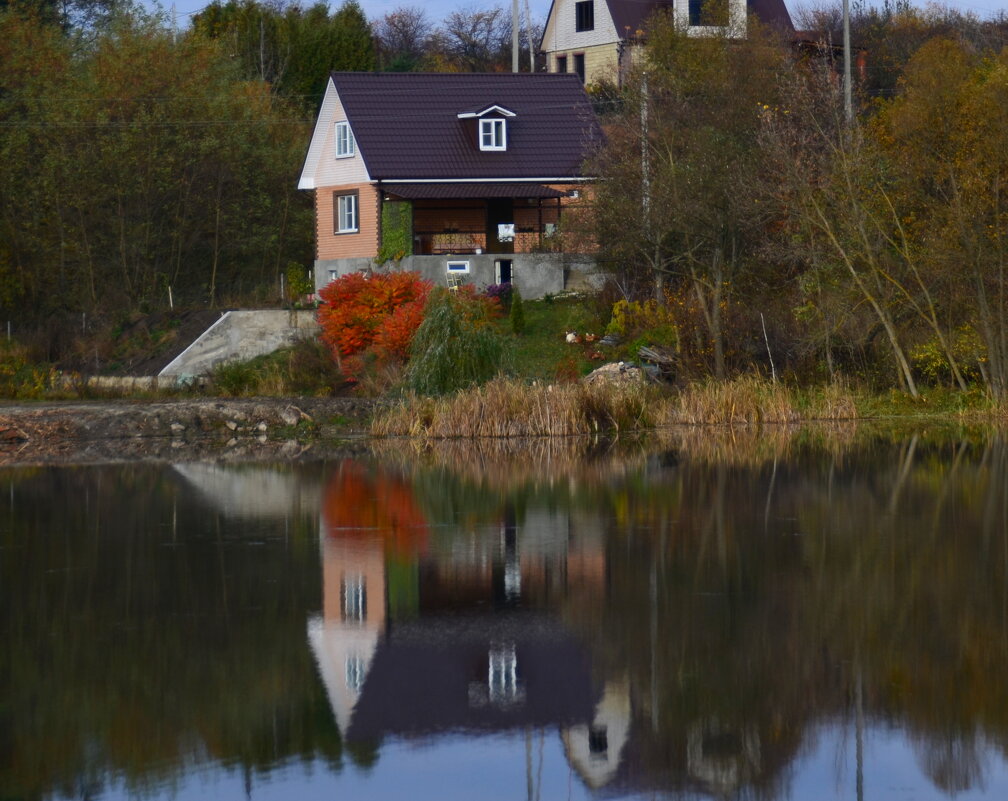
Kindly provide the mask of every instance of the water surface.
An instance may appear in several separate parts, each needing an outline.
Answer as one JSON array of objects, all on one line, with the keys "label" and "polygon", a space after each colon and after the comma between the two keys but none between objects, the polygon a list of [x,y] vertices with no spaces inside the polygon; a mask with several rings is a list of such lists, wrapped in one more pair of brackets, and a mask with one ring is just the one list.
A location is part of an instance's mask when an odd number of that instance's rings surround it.
[{"label": "water surface", "polygon": [[1008,446],[995,433],[910,433],[763,443],[685,439],[622,457],[595,451],[583,459],[541,448],[520,456],[462,451],[297,465],[193,464],[21,469],[0,473],[0,798],[237,798],[581,799],[602,798],[919,799],[1008,798]]}]

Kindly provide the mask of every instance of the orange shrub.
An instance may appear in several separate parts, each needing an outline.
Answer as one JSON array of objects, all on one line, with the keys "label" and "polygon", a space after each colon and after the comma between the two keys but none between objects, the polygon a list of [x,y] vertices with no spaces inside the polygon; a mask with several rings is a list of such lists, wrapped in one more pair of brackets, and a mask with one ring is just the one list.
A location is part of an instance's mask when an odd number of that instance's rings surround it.
[{"label": "orange shrub", "polygon": [[356,272],[336,279],[319,292],[322,303],[317,312],[317,319],[321,328],[321,338],[330,348],[337,358],[352,356],[374,346],[384,355],[405,357],[413,334],[422,319],[423,307],[432,286],[415,272],[366,275]]}]

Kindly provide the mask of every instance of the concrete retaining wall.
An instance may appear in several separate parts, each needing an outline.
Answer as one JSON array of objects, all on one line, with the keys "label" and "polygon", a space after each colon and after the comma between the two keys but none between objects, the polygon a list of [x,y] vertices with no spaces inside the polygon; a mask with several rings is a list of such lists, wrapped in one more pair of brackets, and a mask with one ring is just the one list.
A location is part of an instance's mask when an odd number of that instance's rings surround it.
[{"label": "concrete retaining wall", "polygon": [[455,256],[411,256],[403,258],[398,264],[391,262],[376,267],[373,260],[364,258],[321,260],[315,261],[315,280],[316,292],[336,278],[351,273],[369,269],[376,272],[415,271],[438,286],[447,286],[449,261],[468,263],[468,271],[452,273],[480,289],[497,282],[497,261],[509,259],[512,263],[512,282],[526,299],[534,299],[566,290],[585,290],[601,286],[601,278],[597,275],[594,260],[589,256],[583,256],[548,253],[518,253],[514,254],[474,254]]},{"label": "concrete retaining wall", "polygon": [[256,310],[227,312],[199,338],[159,373],[159,377],[180,380],[207,374],[214,368],[227,362],[248,360],[271,352],[317,334],[319,329],[312,311]]}]

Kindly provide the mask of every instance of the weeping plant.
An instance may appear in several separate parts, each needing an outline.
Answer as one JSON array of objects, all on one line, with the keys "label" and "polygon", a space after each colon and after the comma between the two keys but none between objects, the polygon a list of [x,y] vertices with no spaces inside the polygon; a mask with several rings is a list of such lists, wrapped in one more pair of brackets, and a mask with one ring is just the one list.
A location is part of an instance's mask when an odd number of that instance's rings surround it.
[{"label": "weeping plant", "polygon": [[507,351],[505,340],[490,324],[490,311],[484,303],[465,295],[442,291],[433,293],[426,308],[423,321],[415,333],[410,349],[410,357],[405,377],[405,386],[419,394],[437,396],[484,383],[506,369]]}]

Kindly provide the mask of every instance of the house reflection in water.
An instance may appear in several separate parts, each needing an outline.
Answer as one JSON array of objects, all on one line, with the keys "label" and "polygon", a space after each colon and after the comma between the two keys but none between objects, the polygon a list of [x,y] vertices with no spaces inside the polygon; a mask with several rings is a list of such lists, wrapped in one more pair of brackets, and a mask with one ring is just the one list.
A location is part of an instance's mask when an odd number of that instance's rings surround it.
[{"label": "house reflection in water", "polygon": [[[439,529],[436,544],[401,530],[401,525],[424,526],[412,513],[365,528],[347,525],[354,512],[339,504],[383,501],[383,492],[396,497],[391,505],[404,509],[404,485],[386,476],[366,477],[359,467],[355,476],[337,475],[327,491],[321,526],[324,614],[309,621],[308,636],[341,733],[347,741],[376,741],[385,736],[415,737],[462,731],[476,734],[528,729],[558,728],[567,759],[590,787],[600,787],[615,775],[631,718],[627,683],[609,681],[600,692],[593,680],[590,653],[581,639],[563,622],[556,611],[575,597],[605,600],[605,556],[601,532],[575,530],[567,513],[528,509],[520,525],[512,509],[505,509],[498,523],[471,530]],[[396,545],[412,539],[414,547],[405,549]]]}]

